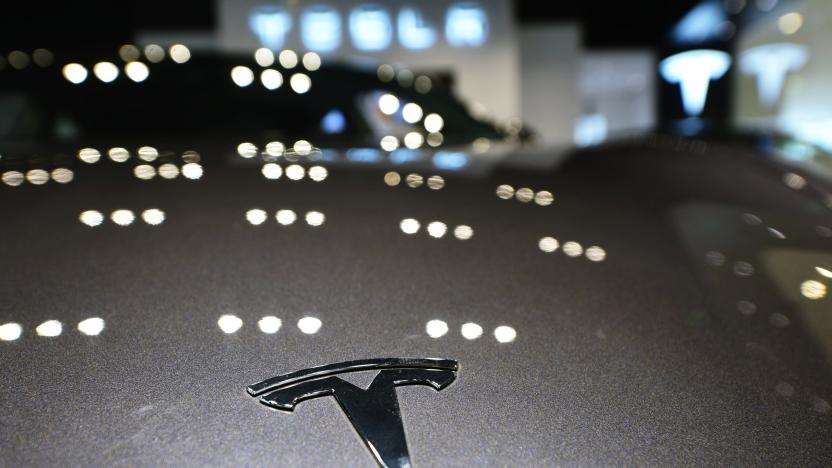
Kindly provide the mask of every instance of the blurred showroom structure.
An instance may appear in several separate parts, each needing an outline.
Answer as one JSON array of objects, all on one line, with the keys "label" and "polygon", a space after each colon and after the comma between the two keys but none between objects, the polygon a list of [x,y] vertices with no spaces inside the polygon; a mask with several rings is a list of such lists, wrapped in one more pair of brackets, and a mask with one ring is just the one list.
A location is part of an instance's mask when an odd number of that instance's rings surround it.
[{"label": "blurred showroom structure", "polygon": [[[832,92],[826,80],[832,72],[832,57],[822,50],[832,42],[832,4],[826,0],[683,0],[625,5],[618,2],[535,2],[519,0],[395,0],[376,2],[365,0],[217,0],[196,6],[187,2],[178,18],[197,17],[193,25],[174,21],[135,22],[127,29],[120,22],[98,23],[78,34],[108,36],[124,30],[138,45],[184,43],[194,51],[213,50],[249,54],[258,47],[315,51],[326,60],[376,67],[385,62],[407,70],[446,77],[475,116],[485,116],[501,124],[526,125],[542,143],[553,146],[593,145],[611,138],[640,134],[658,129],[690,135],[710,129],[763,131],[783,134],[822,149],[832,150]],[[170,14],[160,3],[147,2],[145,16]],[[790,145],[791,156],[801,158],[815,150]],[[715,67],[704,76],[701,66],[692,63],[709,59]],[[640,34],[640,40],[627,39]]]}]

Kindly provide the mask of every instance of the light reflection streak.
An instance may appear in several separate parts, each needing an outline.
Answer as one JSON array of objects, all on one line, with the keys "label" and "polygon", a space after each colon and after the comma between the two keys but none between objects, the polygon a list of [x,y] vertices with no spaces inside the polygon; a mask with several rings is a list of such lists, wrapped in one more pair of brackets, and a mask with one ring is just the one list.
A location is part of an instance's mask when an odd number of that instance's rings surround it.
[{"label": "light reflection streak", "polygon": [[0,325],[0,340],[5,341],[14,341],[20,338],[23,330],[21,325],[17,323],[11,322]]},{"label": "light reflection streak", "polygon": [[217,324],[221,331],[226,334],[233,334],[240,330],[243,325],[243,321],[237,316],[232,314],[225,314],[220,316],[217,322]]},{"label": "light reflection streak", "polygon": [[96,336],[100,334],[105,327],[105,321],[101,318],[97,317],[93,317],[84,320],[78,323],[77,328],[82,334],[89,336]]},{"label": "light reflection streak", "polygon": [[443,336],[448,333],[449,329],[448,324],[440,319],[434,319],[427,322],[425,329],[428,336],[435,339]]}]

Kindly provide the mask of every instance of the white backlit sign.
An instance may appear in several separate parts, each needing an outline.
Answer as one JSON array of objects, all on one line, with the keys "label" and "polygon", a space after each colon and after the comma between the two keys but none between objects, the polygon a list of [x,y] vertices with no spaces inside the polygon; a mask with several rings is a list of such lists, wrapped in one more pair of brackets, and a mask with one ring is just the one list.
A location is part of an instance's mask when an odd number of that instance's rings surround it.
[{"label": "white backlit sign", "polygon": [[388,11],[381,6],[373,5],[366,5],[356,7],[351,11],[349,19],[349,25],[350,33],[354,46],[358,49],[364,51],[378,51],[386,49],[392,41],[393,31],[391,20]]},{"label": "white backlit sign", "polygon": [[766,106],[771,107],[777,103],[780,97],[784,81],[787,74],[799,70],[807,63],[809,56],[809,49],[804,45],[785,43],[777,43],[759,46],[747,50],[740,54],[740,67],[743,72],[756,77],[759,98],[761,103]]},{"label": "white backlit sign", "polygon": [[[383,4],[360,4],[349,10],[346,27],[353,47],[359,51],[374,52],[386,50],[393,44],[394,34],[402,48],[413,50],[423,50],[431,48],[439,42],[443,19],[446,44],[455,47],[481,47],[486,43],[489,33],[489,21],[487,11],[480,3],[465,1],[451,4],[442,16],[437,16],[436,7],[424,8],[419,4],[401,7],[398,11]],[[332,52],[341,47],[343,40],[344,19],[338,9],[328,4],[317,4],[299,10],[299,39],[306,49],[318,52]],[[257,36],[264,47],[275,50],[285,47],[295,19],[290,8],[283,6],[265,5],[254,9],[249,16],[249,27]]]},{"label": "white backlit sign", "polygon": [[250,28],[258,37],[264,46],[273,49],[278,49],[283,47],[287,35],[291,29],[292,25],[292,19],[289,14],[285,9],[274,6],[263,6],[255,9],[250,17],[249,24]]},{"label": "white backlit sign", "polygon": [[431,47],[435,43],[437,34],[436,30],[427,23],[422,14],[417,8],[406,7],[401,9],[398,16],[398,35],[399,41],[403,47],[410,49],[425,49]]},{"label": "white backlit sign", "polygon": [[320,52],[329,52],[335,50],[340,46],[342,33],[341,28],[341,19],[339,13],[334,8],[327,6],[314,6],[304,10],[301,16],[301,39],[305,47],[309,50]]}]

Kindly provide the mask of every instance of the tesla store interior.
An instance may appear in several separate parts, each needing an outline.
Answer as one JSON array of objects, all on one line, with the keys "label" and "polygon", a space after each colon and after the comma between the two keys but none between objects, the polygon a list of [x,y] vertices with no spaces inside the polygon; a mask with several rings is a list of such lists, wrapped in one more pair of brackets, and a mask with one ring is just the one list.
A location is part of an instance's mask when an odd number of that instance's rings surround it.
[{"label": "tesla store interior", "polygon": [[47,2],[8,0],[0,8],[0,466],[832,466],[832,182],[832,0],[144,0]]}]

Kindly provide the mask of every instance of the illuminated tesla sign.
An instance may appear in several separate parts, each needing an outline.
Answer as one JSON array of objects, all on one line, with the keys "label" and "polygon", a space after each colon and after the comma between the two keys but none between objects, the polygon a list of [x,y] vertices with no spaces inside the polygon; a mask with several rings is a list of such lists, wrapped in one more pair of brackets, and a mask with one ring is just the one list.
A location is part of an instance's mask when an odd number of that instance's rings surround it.
[{"label": "illuminated tesla sign", "polygon": [[354,8],[350,14],[349,23],[350,34],[354,45],[357,49],[365,51],[377,51],[385,49],[391,44],[393,34],[391,20],[388,12],[380,6],[374,5],[366,5]]},{"label": "illuminated tesla sign", "polygon": [[697,116],[702,113],[706,102],[710,81],[720,79],[727,71],[731,63],[731,58],[726,52],[714,50],[701,49],[683,52],[664,59],[660,64],[660,71],[665,80],[671,83],[680,85],[683,104],[686,113],[691,116]]},{"label": "illuminated tesla sign", "polygon": [[[350,9],[345,19],[333,5],[316,4],[300,10],[298,37],[305,48],[319,52],[333,52],[342,46],[343,20],[346,19],[349,37],[355,49],[366,52],[377,52],[389,49],[396,37],[402,48],[413,50],[424,50],[433,47],[439,40],[443,19],[446,44],[458,48],[482,47],[487,41],[489,34],[489,19],[486,9],[479,2],[454,2],[442,13],[437,11],[435,6],[405,5],[396,11],[383,4],[358,4]],[[293,25],[292,9],[282,6],[266,5],[255,8],[249,15],[249,26],[263,46],[273,49],[284,47]]]},{"label": "illuminated tesla sign", "polygon": [[488,22],[485,12],[482,7],[474,3],[460,3],[450,7],[447,14],[446,23],[446,38],[449,44],[455,47],[477,47],[482,45],[486,41],[488,30]]},{"label": "illuminated tesla sign", "polygon": [[326,6],[314,6],[304,10],[301,16],[301,39],[305,47],[310,50],[318,52],[329,52],[339,48],[341,41],[341,19],[339,14],[334,8]]},{"label": "illuminated tesla sign", "polygon": [[288,12],[284,8],[273,6],[263,6],[255,9],[250,17],[249,25],[251,29],[258,37],[263,45],[273,49],[277,49],[282,47],[289,32],[292,26],[292,20]]},{"label": "illuminated tesla sign", "polygon": [[406,48],[411,49],[425,49],[431,47],[436,42],[437,31],[428,24],[419,10],[415,8],[405,7],[399,12],[398,21],[398,35],[400,43]]},{"label": "illuminated tesla sign", "polygon": [[740,67],[743,72],[756,77],[759,98],[761,103],[770,107],[775,105],[779,99],[785,78],[788,73],[797,71],[807,63],[809,56],[808,48],[804,45],[785,43],[778,43],[755,47],[747,50],[740,55]]}]

